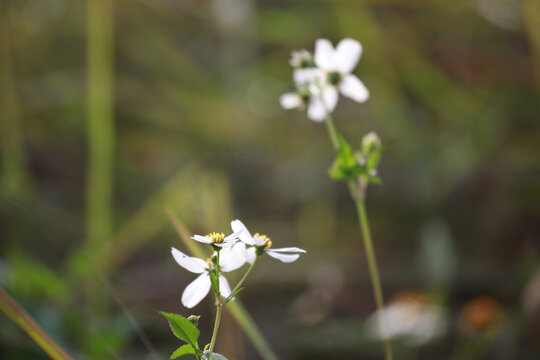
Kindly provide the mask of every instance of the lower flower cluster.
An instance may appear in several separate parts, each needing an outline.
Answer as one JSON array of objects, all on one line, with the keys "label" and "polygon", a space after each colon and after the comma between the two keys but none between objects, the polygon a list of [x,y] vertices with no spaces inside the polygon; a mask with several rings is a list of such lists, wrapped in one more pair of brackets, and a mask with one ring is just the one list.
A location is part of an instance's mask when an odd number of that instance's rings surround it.
[{"label": "lower flower cluster", "polygon": [[[198,344],[199,331],[197,327],[199,317],[191,316],[187,318],[177,314],[161,313],[168,319],[171,329],[176,336],[187,343],[179,348],[172,354],[171,359],[190,354],[194,355],[200,360],[206,359],[222,360],[227,358],[213,351],[220,321],[222,308],[243,290],[242,286],[258,259],[265,254],[286,263],[295,262],[305,250],[297,247],[273,248],[270,237],[257,233],[253,235],[240,220],[231,221],[232,234],[226,236],[222,233],[213,232],[205,236],[195,235],[191,239],[209,245],[212,249],[212,253],[208,260],[190,256],[173,247],[171,251],[176,262],[185,269],[199,276],[186,287],[181,298],[182,304],[188,308],[193,308],[203,300],[212,288],[215,294],[217,311],[214,330],[211,342],[201,350]],[[232,290],[223,273],[237,270],[248,263],[250,267]]]}]

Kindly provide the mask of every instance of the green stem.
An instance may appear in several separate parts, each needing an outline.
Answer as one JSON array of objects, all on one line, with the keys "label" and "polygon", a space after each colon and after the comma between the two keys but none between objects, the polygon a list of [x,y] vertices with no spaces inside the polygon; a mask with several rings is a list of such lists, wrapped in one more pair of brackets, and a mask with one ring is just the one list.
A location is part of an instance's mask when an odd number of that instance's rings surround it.
[{"label": "green stem", "polygon": [[[386,324],[384,314],[384,303],[381,283],[372,240],[364,201],[364,193],[365,189],[357,183],[353,181],[348,181],[348,186],[352,197],[356,204],[363,241],[367,259],[369,272],[374,293],[378,316],[379,326],[383,340],[383,346],[386,360],[392,360],[392,352],[390,343],[387,337]],[[326,114],[326,124],[330,139],[335,150],[339,151],[339,145],[338,134],[331,116],[328,111]]]},{"label": "green stem", "polygon": [[227,298],[224,303],[224,305],[228,303],[232,298],[236,292],[243,284],[247,278],[253,268],[259,257],[257,254],[253,262],[248,269],[242,278],[231,292],[231,294]]},{"label": "green stem", "polygon": [[0,310],[2,311],[14,322],[30,336],[34,342],[38,345],[54,360],[74,360],[71,356],[65,352],[62,347],[55,342],[31,316],[18,304],[16,300],[11,297],[4,289],[0,287]]},{"label": "green stem", "polygon": [[337,132],[332,118],[329,114],[328,111],[326,114],[325,121],[330,139],[331,142],[336,151],[339,150],[339,142]]},{"label": "green stem", "polygon": [[107,243],[110,239],[112,231],[112,199],[114,136],[113,105],[113,0],[87,0],[87,37],[88,85],[87,91],[88,121],[88,140],[89,152],[86,190],[87,212],[87,241],[95,248]]},{"label": "green stem", "polygon": [[222,309],[220,287],[219,283],[220,265],[219,267],[220,259],[220,253],[219,249],[215,252],[217,253],[215,266],[216,266],[217,289],[216,296],[216,307],[217,307],[214,327],[211,341],[209,349],[209,360],[211,360],[216,341],[221,317]]},{"label": "green stem", "polygon": [[392,360],[392,352],[390,343],[387,337],[386,322],[384,315],[384,304],[382,288],[373,244],[369,225],[366,212],[365,203],[363,198],[357,198],[356,203],[360,226],[361,228],[368,266],[376,304],[378,311],[378,317],[379,327],[381,331],[384,351],[386,360]]},{"label": "green stem", "polygon": [[209,354],[209,360],[211,360],[217,336],[219,326],[221,317],[222,310],[223,308],[219,302],[217,304],[217,309],[215,322],[214,326],[213,333],[209,349],[210,356]]}]

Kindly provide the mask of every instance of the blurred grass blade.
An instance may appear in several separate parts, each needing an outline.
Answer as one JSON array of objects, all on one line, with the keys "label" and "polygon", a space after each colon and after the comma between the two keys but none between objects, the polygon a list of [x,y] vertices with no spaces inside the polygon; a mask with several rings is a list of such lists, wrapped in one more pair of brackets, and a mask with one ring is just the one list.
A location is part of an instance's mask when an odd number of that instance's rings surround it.
[{"label": "blurred grass blade", "polygon": [[0,6],[0,106],[2,110],[0,126],[2,130],[0,132],[2,160],[1,177],[1,184],[4,191],[8,194],[18,195],[24,189],[25,171],[23,145],[19,111],[20,107],[17,100],[11,42],[7,8],[7,4],[2,4],[5,6]]},{"label": "blurred grass blade", "polygon": [[24,308],[18,304],[16,300],[11,297],[1,286],[0,288],[0,309],[13,321],[21,328],[53,359],[59,359],[63,360],[68,359],[74,359],[64,351],[43,329],[28,313]]},{"label": "blurred grass blade", "polygon": [[[226,308],[227,308],[244,331],[255,348],[264,360],[277,360],[278,358],[273,352],[268,343],[258,328],[249,314],[238,299],[233,302],[229,302]],[[173,215],[171,211],[167,210],[167,214],[179,236],[189,250],[190,253],[198,257],[204,257],[204,254],[194,241],[190,241],[190,233],[182,223]]]},{"label": "blurred grass blade", "polygon": [[88,141],[89,151],[86,198],[87,204],[87,240],[94,245],[109,241],[112,230],[112,199],[114,138],[113,108],[113,5],[111,0],[87,0],[87,23],[88,95]]}]

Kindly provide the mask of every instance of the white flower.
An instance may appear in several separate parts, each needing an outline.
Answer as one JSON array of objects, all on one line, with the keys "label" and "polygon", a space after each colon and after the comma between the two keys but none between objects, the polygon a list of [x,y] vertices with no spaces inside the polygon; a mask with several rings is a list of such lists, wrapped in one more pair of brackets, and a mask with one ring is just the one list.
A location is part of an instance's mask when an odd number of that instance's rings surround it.
[{"label": "white flower", "polygon": [[290,65],[295,68],[304,68],[313,67],[313,57],[311,53],[305,49],[300,49],[302,50],[293,50],[291,53],[291,58],[289,61]]},{"label": "white flower", "polygon": [[284,94],[280,97],[280,104],[285,109],[302,109],[308,106],[308,119],[319,122],[324,121],[326,114],[332,112],[336,105],[338,100],[338,94],[334,87],[327,84],[324,80],[324,73],[317,68],[303,68],[294,70],[293,74],[293,78],[297,91]]},{"label": "white flower", "polygon": [[[198,304],[208,293],[211,287],[211,282],[209,274],[213,266],[211,259],[205,261],[199,258],[188,256],[175,248],[171,248],[172,255],[178,264],[187,270],[196,274],[201,274],[196,279],[187,286],[182,295],[182,304],[188,308],[192,308]],[[234,271],[246,263],[245,254],[241,247],[228,247],[220,250],[219,259],[220,272],[227,272]],[[228,297],[231,293],[231,289],[228,282],[224,276],[219,274],[219,284],[220,292],[223,297]]]},{"label": "white flower", "polygon": [[383,334],[379,326],[379,322],[380,310],[371,315],[367,322],[368,329],[376,339],[389,338],[401,338],[410,345],[422,345],[443,334],[446,327],[446,321],[443,308],[437,305],[428,303],[422,295],[414,293],[409,294],[405,293],[401,298],[385,306],[382,316],[385,316],[386,334]]},{"label": "white flower", "polygon": [[358,102],[365,102],[369,97],[369,92],[365,86],[355,75],[351,74],[361,55],[362,47],[358,41],[347,38],[340,41],[335,50],[328,39],[317,39],[315,46],[315,52],[313,59],[307,50],[293,51],[290,63],[295,69],[293,75],[294,81],[297,91],[290,93],[283,94],[280,99],[281,106],[285,109],[303,108],[308,107],[308,118],[318,122],[324,121],[326,115],[333,111],[338,101],[338,89],[344,95]]},{"label": "white flower", "polygon": [[290,247],[274,249],[271,248],[272,242],[268,236],[256,233],[253,237],[245,226],[240,220],[235,220],[231,222],[231,226],[234,232],[239,234],[239,239],[244,243],[245,255],[246,261],[252,264],[256,257],[257,251],[262,251],[270,256],[279,260],[285,263],[290,263],[296,261],[299,257],[301,253],[306,253],[306,251],[300,248],[294,247]]},{"label": "white flower", "polygon": [[231,246],[234,242],[234,240],[238,238],[238,233],[233,233],[225,237],[224,233],[218,233],[214,232],[205,236],[197,235],[192,236],[191,238],[199,242],[207,244],[214,245],[218,247],[226,247]]},{"label": "white flower", "polygon": [[362,46],[358,41],[348,38],[340,41],[335,50],[330,41],[326,39],[317,39],[315,46],[314,62],[317,67],[325,72],[326,76],[326,81],[330,84],[336,86],[342,94],[358,102],[365,102],[369,97],[369,91],[361,81],[356,76],[351,73],[358,62],[362,52]]}]

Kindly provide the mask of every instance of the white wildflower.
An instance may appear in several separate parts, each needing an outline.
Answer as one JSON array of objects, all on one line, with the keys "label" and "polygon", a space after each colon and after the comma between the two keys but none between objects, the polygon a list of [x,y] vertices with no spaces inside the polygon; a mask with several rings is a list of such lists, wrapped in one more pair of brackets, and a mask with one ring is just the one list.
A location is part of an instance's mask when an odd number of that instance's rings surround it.
[{"label": "white wildflower", "polygon": [[368,100],[369,96],[369,91],[361,81],[356,76],[351,73],[356,66],[360,58],[362,51],[362,46],[358,41],[348,38],[340,41],[335,50],[329,40],[325,39],[318,39],[315,45],[314,64],[326,74],[326,82],[337,87],[342,94],[358,102],[364,102]]},{"label": "white wildflower", "polygon": [[244,244],[246,261],[252,264],[256,257],[257,251],[263,252],[274,258],[286,263],[290,263],[296,261],[299,257],[301,253],[306,253],[306,251],[297,247],[288,247],[275,249],[271,248],[272,242],[270,238],[265,235],[256,234],[252,236],[251,234],[245,226],[240,220],[235,220],[231,222],[231,226],[234,232],[239,234],[239,238]]},{"label": "white wildflower", "polygon": [[[213,271],[214,263],[209,259],[206,261],[196,257],[191,257],[183,253],[175,248],[171,248],[172,255],[178,264],[190,272],[200,275],[186,287],[182,295],[182,304],[188,308],[192,308],[198,304],[208,293],[211,287],[210,272]],[[220,272],[227,272],[234,271],[246,263],[245,253],[241,247],[228,247],[220,250],[219,257],[219,268]],[[219,286],[221,295],[226,298],[231,294],[231,289],[227,280],[222,274],[219,274]]]}]

